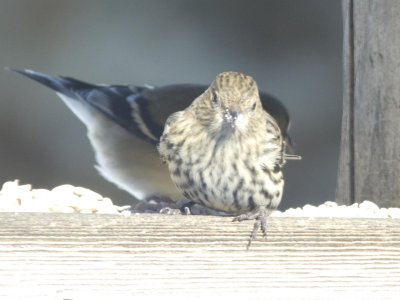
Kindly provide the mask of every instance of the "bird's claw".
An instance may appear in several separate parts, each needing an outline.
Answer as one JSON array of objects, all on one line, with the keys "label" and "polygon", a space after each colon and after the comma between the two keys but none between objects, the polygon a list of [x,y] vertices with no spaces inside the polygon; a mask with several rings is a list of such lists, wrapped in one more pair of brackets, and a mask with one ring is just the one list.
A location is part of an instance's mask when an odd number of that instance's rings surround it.
[{"label": "bird's claw", "polygon": [[249,212],[238,216],[231,221],[236,222],[240,222],[246,220],[255,220],[252,232],[251,232],[249,240],[246,248],[249,249],[252,241],[256,239],[258,232],[259,228],[261,230],[265,239],[267,235],[267,210],[265,207],[261,207]]}]

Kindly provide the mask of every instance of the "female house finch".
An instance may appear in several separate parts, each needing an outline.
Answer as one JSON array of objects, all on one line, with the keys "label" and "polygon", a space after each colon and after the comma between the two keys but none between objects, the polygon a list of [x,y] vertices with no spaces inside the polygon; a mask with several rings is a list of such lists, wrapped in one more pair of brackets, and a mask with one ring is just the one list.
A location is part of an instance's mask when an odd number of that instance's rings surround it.
[{"label": "female house finch", "polygon": [[167,120],[163,134],[160,139],[159,150],[162,160],[167,163],[172,180],[185,197],[192,201],[217,210],[239,214],[233,221],[239,221],[252,219],[256,220],[248,246],[255,237],[260,226],[264,236],[266,232],[266,219],[268,214],[279,205],[282,195],[284,182],[282,172],[282,168],[287,158],[299,158],[285,153],[285,144],[281,131],[274,118],[262,108],[257,84],[252,77],[236,72],[225,72],[218,75],[209,88],[192,102],[185,110],[172,114]]}]

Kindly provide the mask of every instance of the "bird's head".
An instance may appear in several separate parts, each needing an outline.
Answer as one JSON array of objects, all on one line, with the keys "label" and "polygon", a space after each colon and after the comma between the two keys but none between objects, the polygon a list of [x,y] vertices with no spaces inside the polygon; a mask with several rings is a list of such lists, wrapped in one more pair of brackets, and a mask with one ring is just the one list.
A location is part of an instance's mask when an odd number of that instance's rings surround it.
[{"label": "bird's head", "polygon": [[244,74],[236,72],[225,72],[218,75],[207,91],[206,91],[204,99],[208,108],[212,110],[211,112],[214,116],[214,125],[220,128],[224,128],[228,130],[236,129],[240,130],[246,128],[252,118],[262,112],[262,108],[257,85],[253,78]]}]

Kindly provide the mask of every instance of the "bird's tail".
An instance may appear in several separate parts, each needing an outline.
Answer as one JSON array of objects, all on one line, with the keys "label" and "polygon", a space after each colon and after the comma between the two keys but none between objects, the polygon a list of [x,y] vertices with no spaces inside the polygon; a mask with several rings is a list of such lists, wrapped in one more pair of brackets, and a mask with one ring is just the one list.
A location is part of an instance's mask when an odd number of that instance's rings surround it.
[{"label": "bird's tail", "polygon": [[57,77],[42,73],[33,70],[27,69],[18,69],[4,68],[7,70],[13,71],[31,79],[48,87],[58,93],[60,93],[68,97],[74,98],[74,91],[78,88],[85,88],[89,89],[94,87],[93,85],[85,82],[70,78],[66,77]]}]

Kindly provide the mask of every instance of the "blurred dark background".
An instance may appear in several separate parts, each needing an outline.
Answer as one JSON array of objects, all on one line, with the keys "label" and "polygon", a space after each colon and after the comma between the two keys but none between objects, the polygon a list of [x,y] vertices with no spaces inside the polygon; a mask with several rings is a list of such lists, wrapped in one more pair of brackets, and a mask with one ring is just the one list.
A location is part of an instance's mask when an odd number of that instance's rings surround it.
[{"label": "blurred dark background", "polygon": [[[338,159],[342,97],[341,49],[342,43],[341,2],[328,0],[261,0],[257,1],[217,0],[190,1],[184,0],[124,0],[114,1],[98,0],[76,1],[30,0],[3,0],[0,4],[0,67],[29,68],[55,75],[66,75],[95,83],[120,83],[162,85],[174,83],[210,83],[218,73],[229,70],[240,71],[253,76],[261,89],[274,95],[283,101],[292,115],[291,135],[296,143],[296,151],[304,157],[301,162],[289,162],[286,166],[286,188],[280,209],[301,206],[307,203],[317,204],[334,199]],[[112,198],[117,203],[131,202],[132,198],[103,179],[94,168],[94,158],[84,127],[52,91],[11,72],[0,70],[0,184],[8,180],[20,179],[22,183],[31,183],[36,188],[49,188],[66,183],[90,188]]]}]

